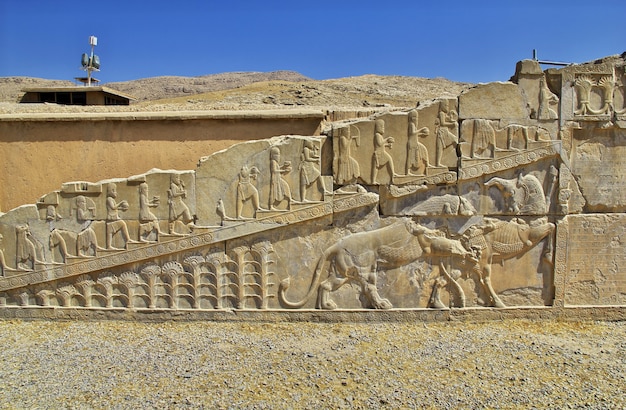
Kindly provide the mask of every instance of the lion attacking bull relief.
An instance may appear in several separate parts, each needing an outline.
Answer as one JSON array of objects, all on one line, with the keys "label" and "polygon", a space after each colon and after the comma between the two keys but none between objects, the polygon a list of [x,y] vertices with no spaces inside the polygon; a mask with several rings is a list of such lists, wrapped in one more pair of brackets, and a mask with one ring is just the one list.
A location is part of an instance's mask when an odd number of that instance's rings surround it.
[{"label": "lion attacking bull relief", "polygon": [[281,306],[291,309],[302,308],[315,295],[317,295],[315,307],[319,309],[337,309],[337,305],[330,297],[331,293],[348,284],[357,284],[360,289],[365,308],[392,309],[391,301],[380,297],[377,285],[379,267],[384,265],[386,269],[396,268],[420,260],[438,265],[439,279],[434,282],[430,303],[430,307],[445,308],[439,297],[439,289],[448,283],[461,301],[461,307],[465,307],[465,295],[463,289],[447,270],[443,262],[445,258],[455,259],[463,269],[463,277],[476,276],[490,299],[489,304],[496,307],[506,307],[494,290],[491,281],[491,264],[521,255],[553,233],[555,224],[545,221],[535,221],[529,224],[520,219],[505,221],[487,218],[483,224],[470,226],[459,238],[448,238],[442,230],[428,228],[409,220],[399,222],[372,231],[357,233],[341,239],[327,248],[317,262],[307,294],[299,301],[289,301],[286,295],[291,280],[287,278],[280,283],[278,295]]}]

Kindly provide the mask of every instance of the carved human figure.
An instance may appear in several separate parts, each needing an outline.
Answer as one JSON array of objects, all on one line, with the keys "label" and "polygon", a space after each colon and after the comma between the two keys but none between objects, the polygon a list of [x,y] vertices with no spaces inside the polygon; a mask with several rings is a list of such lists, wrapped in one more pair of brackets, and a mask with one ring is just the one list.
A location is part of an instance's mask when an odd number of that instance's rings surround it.
[{"label": "carved human figure", "polygon": [[158,218],[150,211],[150,208],[155,208],[159,206],[160,202],[160,198],[156,196],[149,198],[149,188],[147,182],[140,183],[138,190],[139,192],[139,204],[140,208],[139,213],[139,220],[140,224],[139,231],[139,242],[150,242],[146,239],[152,232],[156,232],[157,235],[161,235],[165,233],[161,231]]},{"label": "carved human figure", "polygon": [[81,230],[77,235],[76,242],[77,252],[78,256],[87,257],[96,256],[96,251],[105,249],[98,246],[96,233],[91,226],[92,221],[95,216],[95,204],[90,200],[88,206],[88,201],[86,197],[80,194],[76,199],[76,218],[78,223],[81,224]]},{"label": "carved human figure", "polygon": [[168,191],[169,215],[168,233],[174,235],[178,235],[175,228],[176,226],[176,222],[180,221],[189,228],[193,228],[193,218],[189,209],[184,200],[186,198],[187,194],[184,183],[180,178],[180,174],[172,174],[170,180],[170,188]]},{"label": "carved human figure", "polygon": [[106,206],[107,210],[106,225],[106,248],[112,250],[118,250],[120,249],[113,246],[113,238],[117,233],[121,233],[122,237],[125,242],[125,247],[129,243],[137,243],[137,241],[131,240],[126,222],[120,218],[119,211],[124,212],[128,210],[128,202],[124,200],[120,202],[116,202],[117,194],[117,188],[115,183],[109,183],[107,186],[107,191]]},{"label": "carved human figure", "polygon": [[292,199],[290,186],[287,181],[283,178],[282,174],[288,174],[292,170],[290,161],[280,164],[280,150],[277,146],[270,149],[270,183],[269,202],[268,206],[270,210],[277,210],[276,206],[283,201],[287,201],[287,208],[291,210]]},{"label": "carved human figure", "polygon": [[458,137],[456,133],[458,117],[458,113],[453,109],[449,110],[448,100],[440,100],[439,107],[438,117],[435,123],[436,127],[436,141],[435,164],[438,167],[445,167],[442,163],[442,159],[445,148],[458,145]]},{"label": "carved human figure", "polygon": [[475,119],[473,126],[473,135],[471,145],[471,158],[478,158],[482,159],[494,157],[496,149],[495,135],[495,131],[490,121],[485,119]]},{"label": "carved human figure", "polygon": [[[357,179],[360,175],[359,163],[351,156],[351,149],[352,141],[354,140],[357,147],[360,145],[360,135],[352,135],[350,126],[347,126],[339,128],[339,139],[337,181],[338,184],[351,184],[356,183]],[[358,128],[354,127],[358,131]]]},{"label": "carved human figure", "polygon": [[16,236],[17,240],[16,247],[16,266],[18,270],[24,270],[29,271],[35,269],[36,264],[45,264],[45,262],[39,259],[39,256],[37,252],[35,242],[33,242],[29,226],[26,224],[20,224],[16,226]]},{"label": "carved human figure", "polygon": [[[6,272],[13,272],[17,270],[8,266],[6,262],[4,254],[2,249],[0,249],[0,268],[2,269],[1,276],[6,276]],[[2,245],[3,239],[3,235],[0,234],[0,245]]]},{"label": "carved human figure", "polygon": [[558,104],[559,98],[548,88],[544,77],[540,78],[539,95],[539,102],[537,119],[543,120],[554,119],[558,118],[558,114],[549,106],[553,105]]},{"label": "carved human figure", "polygon": [[418,114],[417,110],[411,110],[408,115],[408,127],[407,150],[407,154],[406,167],[405,171],[407,175],[426,175],[426,170],[430,165],[426,146],[419,141],[419,137],[423,138],[427,137],[431,133],[427,127],[418,128]]},{"label": "carved human figure", "polygon": [[529,143],[529,131],[528,127],[522,125],[516,124],[511,124],[506,126],[507,142],[507,149],[512,150],[519,151],[519,149],[515,148],[514,142],[517,137],[518,140],[521,136],[524,142],[524,149],[528,149]]},{"label": "carved human figure", "polygon": [[92,201],[88,206],[86,197],[82,195],[76,196],[76,209],[77,223],[81,224],[81,228],[84,229],[90,225],[92,221],[95,216],[95,205]]},{"label": "carved human figure", "polygon": [[320,158],[318,151],[318,147],[311,140],[305,140],[301,156],[300,171],[300,198],[301,202],[308,202],[307,195],[307,189],[316,182],[321,192],[325,192],[326,190],[325,185],[318,166]]},{"label": "carved human figure", "polygon": [[243,216],[243,211],[244,205],[247,201],[251,201],[252,206],[254,213],[253,217],[256,217],[256,213],[260,210],[265,210],[260,207],[259,194],[255,185],[260,171],[255,167],[249,168],[245,165],[241,170],[239,176],[239,182],[237,188],[236,219],[245,219]]},{"label": "carved human figure", "polygon": [[381,119],[375,120],[374,143],[374,152],[372,158],[372,184],[379,184],[378,179],[378,173],[381,168],[386,168],[391,179],[396,176],[392,157],[386,150],[386,148],[391,149],[395,141],[393,137],[384,137],[385,129],[385,122]]}]

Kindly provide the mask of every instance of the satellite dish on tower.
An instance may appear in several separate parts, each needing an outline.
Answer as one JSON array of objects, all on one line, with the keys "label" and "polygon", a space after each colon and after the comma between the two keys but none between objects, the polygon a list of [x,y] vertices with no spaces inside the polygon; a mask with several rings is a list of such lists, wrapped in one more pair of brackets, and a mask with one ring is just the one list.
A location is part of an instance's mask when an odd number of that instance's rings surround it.
[{"label": "satellite dish on tower", "polygon": [[83,53],[81,57],[81,65],[83,70],[87,71],[88,75],[86,79],[78,79],[83,82],[88,86],[91,86],[91,81],[98,82],[97,78],[92,79],[91,75],[92,71],[99,71],[100,67],[100,61],[99,56],[94,54],[94,48],[97,44],[97,37],[93,36],[89,36],[89,43],[91,47],[91,51],[90,55]]}]

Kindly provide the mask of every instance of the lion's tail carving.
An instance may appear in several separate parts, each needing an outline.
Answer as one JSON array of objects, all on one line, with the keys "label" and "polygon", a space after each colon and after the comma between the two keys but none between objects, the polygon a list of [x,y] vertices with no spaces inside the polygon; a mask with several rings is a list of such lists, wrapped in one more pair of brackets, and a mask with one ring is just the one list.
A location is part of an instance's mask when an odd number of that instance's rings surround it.
[{"label": "lion's tail carving", "polygon": [[290,285],[290,278],[285,278],[280,282],[278,292],[278,297],[281,304],[284,308],[295,309],[300,308],[306,304],[314,295],[318,291],[321,278],[326,266],[329,265],[331,257],[334,254],[327,249],[319,259],[311,281],[310,287],[307,293],[303,299],[297,302],[291,302],[286,299],[285,294]]}]

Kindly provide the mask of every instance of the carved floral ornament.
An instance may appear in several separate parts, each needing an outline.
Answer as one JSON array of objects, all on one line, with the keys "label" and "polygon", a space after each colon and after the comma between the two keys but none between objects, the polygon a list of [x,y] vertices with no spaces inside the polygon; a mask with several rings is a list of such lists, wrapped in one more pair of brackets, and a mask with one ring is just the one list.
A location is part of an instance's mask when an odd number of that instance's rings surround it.
[{"label": "carved floral ornament", "polygon": [[[574,111],[574,114],[583,116],[588,115],[611,115],[614,113],[620,115],[626,113],[626,106],[621,109],[617,109],[614,103],[616,90],[624,91],[624,86],[616,83],[613,75],[594,75],[584,74],[576,77],[574,81],[574,87],[577,97],[577,107]],[[598,94],[598,101],[594,103],[592,100],[593,93]]]},{"label": "carved floral ornament", "polygon": [[[0,215],[0,304],[7,309],[36,306],[62,308],[157,310],[444,309],[565,306],[571,304],[626,305],[623,273],[626,205],[618,200],[602,209],[609,216],[603,217],[589,192],[592,185],[600,192],[622,187],[614,177],[607,186],[597,175],[606,176],[604,159],[615,161],[626,153],[613,135],[600,130],[586,141],[562,142],[558,136],[569,133],[547,108],[540,117],[488,118],[461,115],[462,96],[424,104],[412,109],[384,113],[332,125],[328,135],[280,137],[240,144],[202,159],[196,171],[151,171],[142,175],[93,183],[69,183],[35,203]],[[586,74],[576,77],[577,115],[623,114],[614,106],[616,85],[611,76]],[[589,247],[603,256],[596,273],[583,256],[569,254],[567,248],[583,253]],[[534,90],[546,85],[538,78]],[[575,155],[564,151],[574,144]],[[567,214],[574,203],[577,215]]]}]

